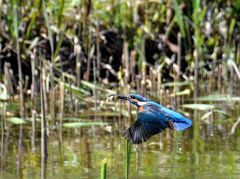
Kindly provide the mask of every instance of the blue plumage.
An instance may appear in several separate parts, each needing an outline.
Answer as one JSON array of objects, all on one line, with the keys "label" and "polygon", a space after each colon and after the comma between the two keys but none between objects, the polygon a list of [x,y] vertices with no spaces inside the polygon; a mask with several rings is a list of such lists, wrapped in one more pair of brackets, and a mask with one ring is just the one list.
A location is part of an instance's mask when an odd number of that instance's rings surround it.
[{"label": "blue plumage", "polygon": [[185,117],[179,113],[176,112],[172,110],[162,106],[159,104],[155,102],[151,101],[149,101],[148,104],[152,104],[157,107],[159,111],[158,115],[161,116],[161,115],[165,116],[168,120],[172,120],[174,126],[176,130],[181,131],[191,126],[192,125],[192,121],[189,119]]},{"label": "blue plumage", "polygon": [[150,138],[152,136],[159,133],[165,129],[168,128],[172,129],[176,129],[177,131],[181,131],[191,126],[192,124],[191,120],[178,113],[159,104],[146,98],[145,98],[138,94],[131,94],[127,96],[118,96],[119,98],[128,100],[129,101],[133,104],[137,106],[140,110],[137,117],[137,121],[132,125],[124,132],[124,136],[132,143],[134,144],[138,144],[144,142]]}]

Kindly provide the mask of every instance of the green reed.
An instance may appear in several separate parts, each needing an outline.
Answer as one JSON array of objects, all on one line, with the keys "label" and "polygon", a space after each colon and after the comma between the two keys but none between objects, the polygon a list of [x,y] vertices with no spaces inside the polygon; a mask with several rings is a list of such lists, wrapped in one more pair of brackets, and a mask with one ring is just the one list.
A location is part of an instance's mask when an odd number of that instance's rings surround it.
[{"label": "green reed", "polygon": [[102,160],[101,171],[101,177],[99,178],[103,179],[106,179],[107,177],[107,159],[106,158]]},{"label": "green reed", "polygon": [[125,155],[126,153],[125,160],[125,178],[128,179],[129,177],[129,170],[130,166],[131,152],[131,143],[128,141],[126,141],[126,146]]},{"label": "green reed", "polygon": [[22,75],[21,58],[20,49],[19,38],[18,27],[20,23],[19,21],[18,12],[19,14],[17,7],[18,5],[16,0],[13,0],[11,6],[12,4],[13,12],[13,27],[14,31],[13,36],[15,40],[16,49],[17,53],[17,57],[18,65],[17,63],[18,68],[19,84],[19,88],[20,106],[20,114],[23,119],[24,117],[25,109],[23,88],[23,79]]}]

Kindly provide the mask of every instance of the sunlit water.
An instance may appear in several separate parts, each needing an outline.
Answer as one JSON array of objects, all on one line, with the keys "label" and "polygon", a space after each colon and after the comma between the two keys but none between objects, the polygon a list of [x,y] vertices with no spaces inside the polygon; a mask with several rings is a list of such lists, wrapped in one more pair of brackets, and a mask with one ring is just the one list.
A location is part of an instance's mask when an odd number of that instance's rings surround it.
[{"label": "sunlit water", "polygon": [[[10,125],[8,130],[1,133],[1,178],[69,178],[100,178],[101,163],[103,159],[107,158],[107,178],[125,178],[126,146],[126,140],[120,136],[119,129],[124,127],[123,121],[129,121],[129,118],[121,119],[108,120],[108,125],[104,126],[100,126],[76,128],[64,128],[62,142],[57,128],[53,129],[49,128],[47,141],[48,153],[46,169],[41,164],[40,130],[37,134],[37,147],[35,152],[33,152],[31,141],[31,125],[23,126],[23,144],[22,151],[19,156],[19,140],[19,126]],[[209,134],[207,127],[202,126],[199,130],[200,134],[199,138],[193,138],[193,128],[189,128],[183,133],[175,132],[167,130],[160,135],[155,136],[145,143],[138,146],[132,146],[129,175],[129,178],[228,178],[240,178],[240,138],[237,131],[233,136],[227,135],[231,128],[225,127],[219,131],[216,126]],[[197,145],[197,149],[194,149],[193,145]]]}]

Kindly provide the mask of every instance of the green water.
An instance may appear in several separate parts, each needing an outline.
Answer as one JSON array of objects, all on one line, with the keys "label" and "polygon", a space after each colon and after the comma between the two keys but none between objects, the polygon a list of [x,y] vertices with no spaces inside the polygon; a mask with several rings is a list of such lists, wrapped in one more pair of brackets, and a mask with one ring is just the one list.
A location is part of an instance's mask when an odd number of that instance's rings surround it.
[{"label": "green water", "polygon": [[[0,178],[74,178],[100,178],[101,164],[103,159],[107,158],[107,178],[125,178],[126,143],[125,139],[120,136],[119,129],[123,128],[125,124],[130,122],[130,118],[116,118],[114,119],[102,119],[109,125],[101,126],[74,128],[63,128],[62,139],[58,128],[50,127],[48,129],[47,148],[48,146],[48,155],[45,167],[41,162],[41,138],[40,131],[37,131],[36,140],[36,150],[33,152],[32,143],[32,132],[30,124],[23,126],[23,136],[21,152],[19,152],[19,125],[8,124],[8,129],[1,132],[1,159]],[[138,146],[132,146],[129,173],[129,178],[240,178],[240,137],[238,127],[234,135],[228,136],[232,125],[216,123],[210,133],[209,128],[205,123],[198,127],[199,137],[194,136],[193,127],[188,129],[182,133],[167,130],[160,134],[153,137],[145,143]]]}]

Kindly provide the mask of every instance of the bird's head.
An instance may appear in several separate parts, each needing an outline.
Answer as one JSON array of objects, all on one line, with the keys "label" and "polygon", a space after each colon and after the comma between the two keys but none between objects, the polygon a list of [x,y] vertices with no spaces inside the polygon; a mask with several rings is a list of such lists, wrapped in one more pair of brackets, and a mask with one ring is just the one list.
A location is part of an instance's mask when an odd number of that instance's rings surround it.
[{"label": "bird's head", "polygon": [[128,95],[113,95],[111,96],[115,96],[119,99],[127,100],[132,104],[138,107],[140,107],[144,105],[144,103],[145,105],[147,101],[150,101],[146,98],[145,98],[138,94],[130,94]]}]

